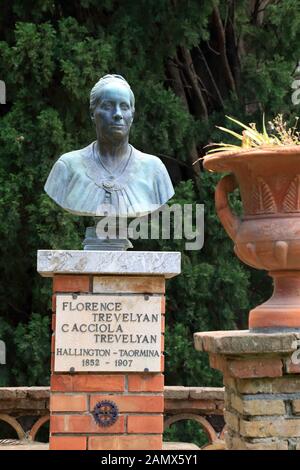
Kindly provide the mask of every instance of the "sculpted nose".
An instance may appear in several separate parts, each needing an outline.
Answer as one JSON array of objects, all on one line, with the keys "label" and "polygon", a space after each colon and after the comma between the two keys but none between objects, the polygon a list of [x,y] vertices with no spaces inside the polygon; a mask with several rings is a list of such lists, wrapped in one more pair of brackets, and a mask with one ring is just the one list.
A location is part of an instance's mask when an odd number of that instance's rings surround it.
[{"label": "sculpted nose", "polygon": [[123,116],[122,115],[121,111],[119,107],[116,107],[114,113],[113,118],[115,118],[113,119],[117,121],[121,120]]}]

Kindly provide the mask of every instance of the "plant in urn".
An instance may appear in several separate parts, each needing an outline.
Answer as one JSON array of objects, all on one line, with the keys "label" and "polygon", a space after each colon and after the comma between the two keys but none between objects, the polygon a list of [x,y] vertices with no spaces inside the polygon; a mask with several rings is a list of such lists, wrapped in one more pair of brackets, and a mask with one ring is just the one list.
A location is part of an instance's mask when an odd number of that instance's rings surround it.
[{"label": "plant in urn", "polygon": [[[258,132],[254,123],[247,126],[231,118],[228,118],[242,126],[244,132],[240,135],[228,129],[220,128],[240,139],[242,145],[238,146],[220,143],[204,157],[204,166],[207,170],[217,172],[231,172],[219,181],[215,193],[215,204],[218,215],[226,231],[233,241],[235,254],[245,263],[255,268],[267,270],[274,282],[274,292],[269,300],[250,311],[249,322],[250,330],[263,331],[300,329],[300,143],[299,134],[296,129],[297,121],[294,127],[289,129],[283,120],[282,115],[278,115],[271,124],[275,134],[269,135],[263,122],[263,132]],[[239,186],[244,215],[240,218],[231,211],[228,201],[229,193]]]}]

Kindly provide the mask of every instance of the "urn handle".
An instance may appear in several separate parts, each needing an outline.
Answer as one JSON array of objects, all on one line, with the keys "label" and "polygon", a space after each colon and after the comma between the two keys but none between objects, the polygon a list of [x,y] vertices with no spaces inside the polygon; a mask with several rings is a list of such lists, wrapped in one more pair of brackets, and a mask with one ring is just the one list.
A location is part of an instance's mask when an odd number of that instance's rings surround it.
[{"label": "urn handle", "polygon": [[222,224],[230,238],[234,241],[240,225],[241,221],[239,217],[232,213],[231,209],[229,205],[228,197],[229,193],[233,192],[238,186],[237,180],[233,174],[224,176],[217,185],[215,192],[215,205],[218,216]]}]

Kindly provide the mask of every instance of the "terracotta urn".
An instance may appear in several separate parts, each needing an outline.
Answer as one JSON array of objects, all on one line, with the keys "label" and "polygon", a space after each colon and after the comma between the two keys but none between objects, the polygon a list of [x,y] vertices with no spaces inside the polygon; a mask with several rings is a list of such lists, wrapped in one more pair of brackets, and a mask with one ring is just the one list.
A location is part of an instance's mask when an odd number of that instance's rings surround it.
[{"label": "terracotta urn", "polygon": [[[274,282],[274,291],[272,296],[269,300],[250,311],[249,322],[249,329],[262,331],[300,329],[300,146],[274,147],[242,150],[238,152],[224,152],[204,158],[204,168],[216,172],[231,172],[220,180],[215,190],[215,202],[218,215],[226,231],[233,241],[235,254],[245,263],[255,268],[267,270]],[[240,218],[231,211],[228,201],[228,195],[239,186],[243,207],[243,216]]]}]

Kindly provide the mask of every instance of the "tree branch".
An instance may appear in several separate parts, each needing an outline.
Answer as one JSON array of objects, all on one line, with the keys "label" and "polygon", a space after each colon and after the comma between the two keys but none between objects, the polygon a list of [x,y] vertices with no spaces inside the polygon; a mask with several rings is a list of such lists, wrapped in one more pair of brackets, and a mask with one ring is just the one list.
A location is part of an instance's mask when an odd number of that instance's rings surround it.
[{"label": "tree branch", "polygon": [[198,83],[197,76],[194,66],[190,51],[185,47],[181,46],[180,48],[183,60],[184,60],[184,70],[188,79],[189,84],[191,85],[194,93],[197,100],[198,105],[200,109],[200,113],[205,120],[208,121],[208,113],[206,104],[201,90]]},{"label": "tree branch", "polygon": [[[175,93],[181,100],[184,107],[188,113],[190,113],[188,101],[185,90],[184,84],[183,82],[184,78],[180,72],[180,69],[178,65],[178,58],[176,53],[175,59],[167,59],[167,67],[168,73],[172,81],[172,87]],[[191,172],[191,176],[197,185],[199,179],[197,176],[199,175],[201,168],[199,163],[193,165],[198,159],[198,154],[196,145],[194,141],[192,141],[190,151],[188,155],[189,167],[189,171]]]},{"label": "tree branch", "polygon": [[219,48],[220,55],[225,75],[225,79],[227,83],[230,90],[236,93],[236,87],[234,79],[231,70],[228,60],[226,52],[226,40],[224,28],[222,22],[220,15],[219,9],[214,5],[213,12],[213,17],[216,30],[218,38]]},{"label": "tree branch", "polygon": [[219,89],[217,85],[213,75],[209,66],[203,53],[202,49],[198,46],[197,48],[200,54],[200,56],[206,68],[210,79],[213,86],[215,90],[220,104],[223,109],[224,107],[224,103]]}]

